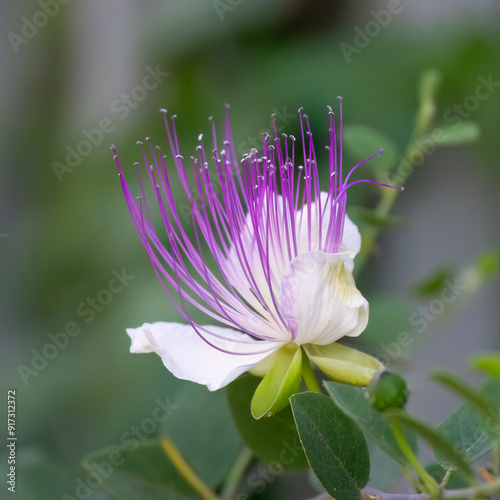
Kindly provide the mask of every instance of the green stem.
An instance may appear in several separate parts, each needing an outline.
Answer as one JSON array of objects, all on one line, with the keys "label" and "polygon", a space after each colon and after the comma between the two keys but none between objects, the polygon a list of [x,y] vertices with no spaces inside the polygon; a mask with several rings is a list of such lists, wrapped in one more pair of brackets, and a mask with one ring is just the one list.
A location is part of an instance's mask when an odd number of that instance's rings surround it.
[{"label": "green stem", "polygon": [[303,349],[303,361],[302,374],[307,387],[310,392],[322,393],[318,383],[313,371],[311,364],[306,352]]},{"label": "green stem", "polygon": [[167,437],[163,437],[161,440],[162,447],[165,453],[177,470],[186,481],[204,500],[219,500],[217,496],[212,491],[198,476],[188,464],[172,441],[172,440]]},{"label": "green stem", "polygon": [[445,474],[442,481],[440,485],[441,488],[446,488],[452,478],[454,474],[454,470],[448,470]]},{"label": "green stem", "polygon": [[365,497],[368,496],[371,498],[386,500],[437,500],[435,499],[451,500],[479,498],[500,491],[500,478],[497,478],[495,481],[468,488],[451,490],[438,491],[436,496],[425,493],[417,494],[392,494],[379,491],[372,488],[365,488],[361,491]]},{"label": "green stem", "polygon": [[248,448],[244,446],[228,474],[221,491],[221,500],[230,500],[234,497],[242,477],[253,458],[253,452]]},{"label": "green stem", "polygon": [[428,493],[434,498],[439,498],[440,494],[439,487],[434,479],[430,476],[414,454],[411,448],[408,444],[405,438],[400,425],[396,420],[392,420],[391,422],[394,435],[399,446],[409,463],[414,469],[416,471]]}]

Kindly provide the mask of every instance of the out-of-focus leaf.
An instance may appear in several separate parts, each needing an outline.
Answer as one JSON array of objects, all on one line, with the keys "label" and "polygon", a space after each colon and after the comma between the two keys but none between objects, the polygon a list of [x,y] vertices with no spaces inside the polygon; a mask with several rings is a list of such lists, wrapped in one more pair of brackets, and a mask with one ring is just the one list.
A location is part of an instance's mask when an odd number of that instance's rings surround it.
[{"label": "out-of-focus leaf", "polygon": [[500,269],[500,252],[488,252],[478,257],[476,266],[479,272],[484,279],[492,278]]},{"label": "out-of-focus leaf", "polygon": [[474,482],[474,474],[470,466],[454,448],[450,442],[427,424],[416,418],[400,411],[389,410],[387,413],[389,417],[401,423],[406,427],[412,430],[426,441],[448,459],[448,461],[451,465],[448,469],[461,471],[470,482]]},{"label": "out-of-focus leaf", "polygon": [[128,445],[112,446],[87,455],[82,459],[82,464],[89,473],[82,487],[82,494],[86,491],[85,486],[92,492],[91,484],[95,488],[100,482],[117,500],[189,500],[199,498],[199,496],[177,471],[162,449],[159,439],[154,441],[146,441],[137,446]]},{"label": "out-of-focus leaf", "polygon": [[343,134],[343,142],[344,146],[353,156],[357,160],[362,161],[378,152],[382,147],[383,151],[382,155],[372,159],[367,163],[376,168],[383,168],[386,170],[390,169],[396,162],[397,149],[392,140],[382,133],[368,126],[357,124],[344,125]]},{"label": "out-of-focus leaf", "polygon": [[481,132],[479,125],[477,123],[470,121],[462,121],[457,124],[444,124],[439,127],[441,130],[441,134],[443,138],[439,140],[439,144],[445,146],[454,146],[459,144],[463,144],[476,141],[480,138]]},{"label": "out-of-focus leaf", "polygon": [[182,386],[181,391],[175,396],[176,410],[171,412],[161,427],[161,433],[168,436],[204,482],[214,489],[222,482],[240,451],[242,444],[238,431],[233,420],[224,389],[216,392],[210,392],[204,387],[197,384],[185,382]]},{"label": "out-of-focus leaf", "polygon": [[257,458],[267,463],[277,461],[286,469],[300,469],[309,466],[301,445],[290,407],[286,408],[277,414],[268,418],[257,420],[251,415],[250,408],[251,399],[261,379],[248,374],[244,374],[228,386],[228,395],[231,408],[238,429],[245,442],[252,450]]},{"label": "out-of-focus leaf", "polygon": [[[407,459],[401,451],[394,436],[389,420],[383,412],[376,411],[367,399],[364,389],[334,382],[327,381],[324,385],[338,407],[358,424],[366,436],[368,437],[393,458],[402,464],[407,464]],[[405,436],[414,453],[418,454],[418,445],[415,433],[405,429]]]},{"label": "out-of-focus leaf", "polygon": [[500,377],[500,352],[494,353],[488,352],[486,353],[480,354],[473,356],[470,360],[470,365],[474,368],[488,373],[496,377]]},{"label": "out-of-focus leaf", "polygon": [[[18,446],[16,450],[16,460],[14,464],[8,464],[8,454],[1,453],[0,458],[0,471],[3,479],[0,485],[0,498],[5,499],[39,500],[43,498],[61,498],[64,494],[75,495],[75,490],[78,486],[70,467],[66,468],[66,464],[57,462],[54,458],[37,448]],[[7,475],[11,466],[15,466],[15,493],[7,489],[11,486]],[[10,448],[5,448],[8,453]]]},{"label": "out-of-focus leaf", "polygon": [[365,486],[369,478],[370,466],[367,444],[361,431],[354,421],[345,415],[334,403],[331,398],[320,394],[308,392],[294,395],[290,399],[293,415],[296,423],[300,438],[310,465],[329,494],[336,498],[347,500],[359,500],[361,496],[360,489]]},{"label": "out-of-focus leaf", "polygon": [[441,292],[443,288],[444,281],[448,279],[452,279],[456,275],[456,271],[449,267],[440,267],[433,272],[428,276],[414,286],[415,293],[421,297],[426,297],[434,295]]}]

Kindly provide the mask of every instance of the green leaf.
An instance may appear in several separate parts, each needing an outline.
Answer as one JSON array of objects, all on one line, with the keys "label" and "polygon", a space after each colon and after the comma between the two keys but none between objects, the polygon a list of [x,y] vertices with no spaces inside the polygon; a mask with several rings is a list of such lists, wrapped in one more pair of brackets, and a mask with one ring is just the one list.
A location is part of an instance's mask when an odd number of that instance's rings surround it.
[{"label": "green leaf", "polygon": [[298,391],[302,378],[302,349],[298,346],[294,344],[284,346],[277,351],[274,363],[262,380],[255,392],[251,402],[251,412],[255,419],[260,419],[265,416],[269,417],[287,407],[289,403],[289,397]]},{"label": "green leaf", "polygon": [[424,297],[432,296],[442,292],[445,280],[452,280],[455,275],[456,277],[456,270],[449,267],[440,267],[414,286],[415,293],[419,296]]},{"label": "green leaf", "polygon": [[[490,450],[492,446],[492,442],[489,435],[484,428],[477,414],[469,404],[464,403],[460,406],[452,413],[437,427],[437,431],[447,440],[452,444],[457,453],[467,462],[473,462]],[[455,468],[449,460],[446,455],[442,454],[438,448],[434,450],[437,459],[441,466],[448,470]]]},{"label": "green leaf", "polygon": [[344,125],[343,134],[343,145],[353,156],[357,160],[362,161],[378,152],[382,147],[383,151],[381,156],[376,157],[370,160],[369,164],[376,168],[383,168],[386,170],[392,167],[396,161],[397,149],[393,141],[384,134],[368,126],[357,124]]},{"label": "green leaf", "polygon": [[[374,442],[394,459],[403,465],[408,463],[406,458],[399,448],[393,433],[390,422],[385,414],[374,409],[368,400],[363,389],[333,382],[325,382],[326,389],[340,409],[355,421],[360,427],[366,436],[371,438]],[[410,431],[406,430],[405,437],[411,448],[414,453],[418,454],[418,445],[415,433]]]},{"label": "green leaf", "polygon": [[482,133],[477,123],[470,121],[461,121],[460,123],[451,125],[452,124],[444,124],[435,129],[440,131],[440,135],[439,144],[445,146],[452,146],[477,141]]},{"label": "green leaf", "polygon": [[476,267],[481,277],[485,280],[490,278],[494,276],[499,271],[500,267],[500,252],[486,252],[478,257],[476,264]]},{"label": "green leaf", "polygon": [[474,474],[471,467],[445,438],[427,424],[416,418],[402,412],[390,410],[386,413],[390,418],[402,423],[403,425],[412,430],[420,436],[443,455],[446,457],[451,465],[450,470],[457,470],[462,473],[472,484],[474,481]]},{"label": "green leaf", "polygon": [[215,488],[221,484],[241,450],[242,442],[232,417],[228,403],[225,389],[213,392],[208,391],[206,387],[185,381],[181,387],[181,391],[175,395],[175,400],[178,407],[169,416],[161,426],[161,434],[169,437],[200,478],[210,487]]},{"label": "green leaf", "polygon": [[227,387],[230,406],[238,429],[246,444],[250,447],[257,458],[264,462],[269,463],[277,461],[286,469],[294,470],[308,467],[308,464],[303,449],[301,445],[291,410],[289,406],[274,416],[256,421],[251,414],[250,407],[252,397],[260,381],[257,377],[245,373]]},{"label": "green leaf", "polygon": [[340,410],[329,397],[315,393],[302,393],[291,396],[290,401],[293,414],[302,444],[305,450],[306,456],[311,467],[329,494],[336,498],[344,500],[359,500],[361,496],[360,489],[365,486],[369,478],[370,466],[367,444],[361,431],[354,421],[345,415]]},{"label": "green leaf", "polygon": [[112,446],[90,454],[83,458],[82,465],[89,472],[87,476],[88,484],[96,484],[102,480],[102,486],[119,500],[189,500],[199,498],[198,494],[192,489],[180,475],[165,454],[158,439],[154,441],[145,441],[139,444],[130,440],[130,444],[118,446]]},{"label": "green leaf", "polygon": [[479,393],[476,388],[472,387],[464,381],[451,374],[443,372],[434,372],[431,376],[432,379],[437,381],[463,398],[482,415],[483,419],[489,419],[491,425],[485,426],[486,431],[492,436],[499,440],[500,437],[500,416],[494,403],[490,398],[488,394],[483,392],[483,394]]},{"label": "green leaf", "polygon": [[490,352],[485,353],[476,355],[470,359],[470,365],[472,368],[486,372],[496,377],[500,377],[500,352],[492,353]]}]

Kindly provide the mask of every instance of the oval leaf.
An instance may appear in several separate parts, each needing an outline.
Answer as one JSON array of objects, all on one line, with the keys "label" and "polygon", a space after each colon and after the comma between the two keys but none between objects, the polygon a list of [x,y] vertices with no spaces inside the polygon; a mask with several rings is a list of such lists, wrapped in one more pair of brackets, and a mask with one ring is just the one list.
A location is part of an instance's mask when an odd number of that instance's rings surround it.
[{"label": "oval leaf", "polygon": [[[497,411],[494,400],[488,392],[484,390],[481,393],[464,381],[451,374],[444,372],[436,372],[430,377],[445,386],[460,396],[480,413],[484,422],[488,421],[489,425],[485,425],[485,429],[490,435],[496,439],[500,439],[500,416]],[[496,386],[492,385],[489,392],[493,392]]]},{"label": "oval leaf", "polygon": [[331,398],[320,394],[308,392],[294,395],[290,399],[292,411],[306,456],[311,467],[329,494],[335,498],[346,500],[359,500],[361,496],[360,489],[364,487],[368,481],[370,468],[369,455],[367,445],[363,435],[356,423],[344,414],[334,403]]},{"label": "oval leaf", "polygon": [[302,349],[298,346],[294,344],[284,346],[277,351],[273,365],[262,380],[255,392],[251,402],[251,411],[254,418],[259,419],[265,416],[270,416],[280,411],[288,406],[290,396],[298,391],[302,377]]},{"label": "oval leaf", "polygon": [[253,395],[260,381],[257,377],[248,374],[244,374],[228,386],[228,395],[231,409],[238,429],[246,444],[250,447],[257,458],[266,463],[278,462],[286,469],[294,470],[309,467],[301,445],[290,407],[286,408],[274,416],[259,420],[254,419],[250,411],[250,403]]},{"label": "oval leaf", "polygon": [[[394,436],[389,420],[383,412],[376,411],[372,406],[368,400],[363,389],[333,382],[325,382],[325,386],[328,392],[340,409],[355,421],[360,427],[366,436],[371,438],[374,442],[394,459],[403,465],[408,463],[406,457],[401,451]],[[415,433],[405,429],[405,437],[411,448],[414,453],[418,454],[418,445]]]},{"label": "oval leaf", "polygon": [[[452,444],[454,448],[462,457],[466,461],[470,463],[478,459],[492,448],[492,442],[489,435],[483,427],[477,414],[469,404],[464,403],[460,406],[452,413],[437,427],[437,431]],[[438,461],[442,467],[449,470],[454,469],[454,465],[450,462],[447,456],[441,453],[440,449],[435,449],[434,452]]]}]

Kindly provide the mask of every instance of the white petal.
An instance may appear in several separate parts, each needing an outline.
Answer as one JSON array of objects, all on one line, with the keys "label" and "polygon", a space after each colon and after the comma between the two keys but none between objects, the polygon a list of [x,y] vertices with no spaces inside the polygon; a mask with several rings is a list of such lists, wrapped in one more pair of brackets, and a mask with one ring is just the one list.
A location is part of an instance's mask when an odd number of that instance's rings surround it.
[{"label": "white petal", "polygon": [[354,265],[353,260],[356,254],[360,251],[361,245],[361,236],[359,231],[357,227],[346,214],[344,224],[344,228],[342,244],[346,251],[350,252],[351,259],[347,260],[345,264],[348,269],[352,272]]},{"label": "white petal", "polygon": [[[132,341],[130,350],[135,353],[156,352],[161,358],[166,368],[178,378],[205,385],[212,391],[219,389],[230,383],[240,375],[277,350],[283,344],[279,343],[258,341],[236,330],[215,326],[203,326],[213,333],[231,339],[248,341],[250,343],[223,340],[206,335],[207,339],[222,349],[243,354],[229,354],[221,352],[207,344],[190,325],[175,323],[158,322],[151,324],[146,323],[141,327],[126,330]],[[259,354],[247,354],[261,351],[267,351]]]},{"label": "white petal", "polygon": [[323,345],[327,345],[345,336],[357,336],[365,329],[368,321],[368,303],[357,289],[351,273],[345,264],[350,260],[350,252],[331,254],[318,251],[311,251],[300,255],[287,265],[284,275],[282,285],[282,308],[283,314],[288,321],[290,330],[295,336],[295,342],[299,344],[308,343]]}]

